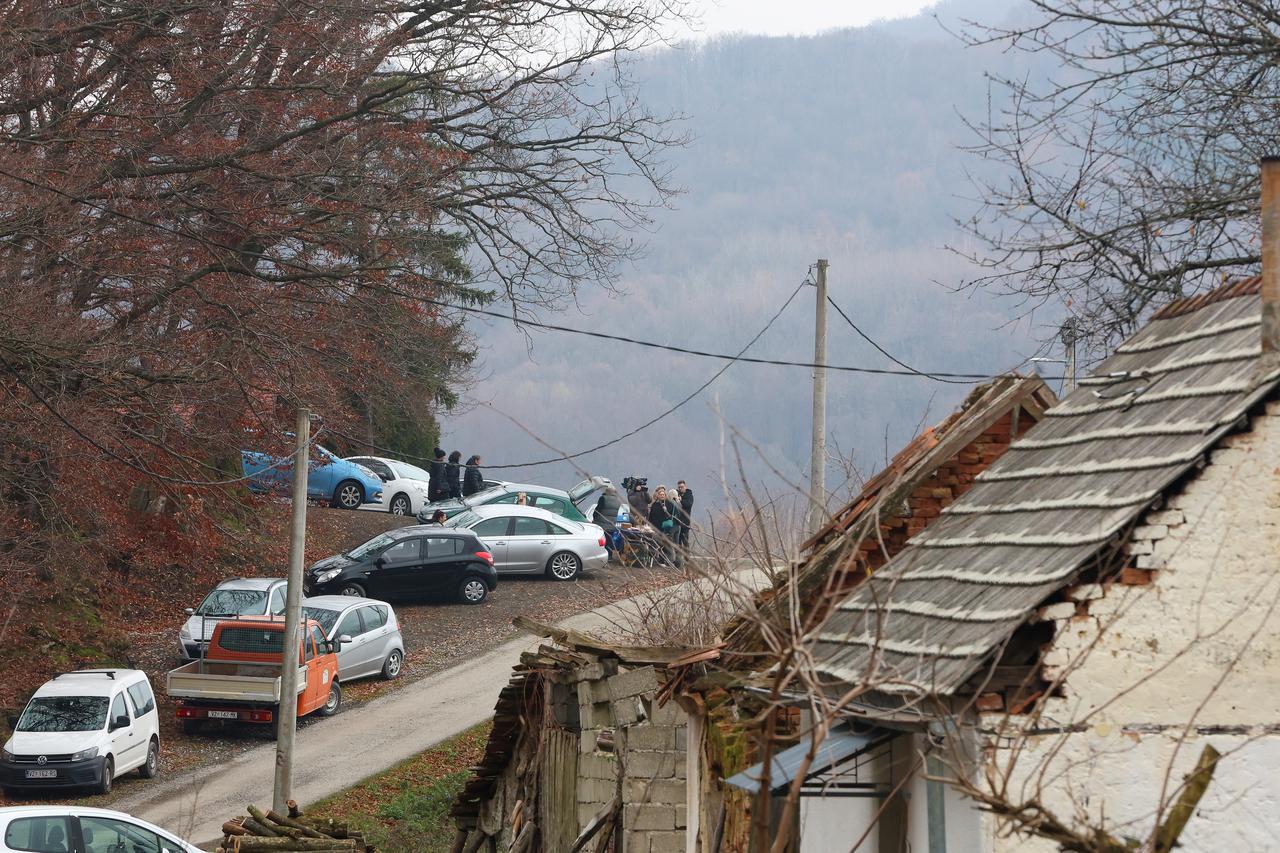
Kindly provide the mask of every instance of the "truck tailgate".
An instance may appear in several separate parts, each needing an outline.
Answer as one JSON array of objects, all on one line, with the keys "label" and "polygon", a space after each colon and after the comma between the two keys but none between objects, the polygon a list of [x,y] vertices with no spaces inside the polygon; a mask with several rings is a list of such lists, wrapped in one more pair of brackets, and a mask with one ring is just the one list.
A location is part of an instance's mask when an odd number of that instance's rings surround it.
[{"label": "truck tailgate", "polygon": [[[279,704],[280,699],[280,667],[273,665],[202,660],[197,660],[169,672],[167,676],[167,694],[174,698]],[[305,667],[299,667],[298,693],[305,689],[306,677]]]}]

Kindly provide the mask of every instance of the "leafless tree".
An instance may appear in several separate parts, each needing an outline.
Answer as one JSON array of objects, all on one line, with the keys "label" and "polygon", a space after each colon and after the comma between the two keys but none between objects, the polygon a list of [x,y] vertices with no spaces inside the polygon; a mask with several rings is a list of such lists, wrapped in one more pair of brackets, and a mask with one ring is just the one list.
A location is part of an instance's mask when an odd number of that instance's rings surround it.
[{"label": "leafless tree", "polygon": [[1151,306],[1219,284],[1224,277],[1254,270],[1259,263],[1257,159],[1275,152],[1280,102],[1280,6],[1270,0],[1031,0],[1030,19],[1020,12],[1016,25],[967,22],[960,35],[970,44],[1004,47],[1007,71],[992,71],[989,114],[967,118],[978,139],[972,146],[978,209],[963,225],[981,248],[956,247],[986,270],[967,285],[990,288],[1028,300],[1026,304],[1062,306],[1074,317],[1085,344],[1097,349],[1124,337]]}]

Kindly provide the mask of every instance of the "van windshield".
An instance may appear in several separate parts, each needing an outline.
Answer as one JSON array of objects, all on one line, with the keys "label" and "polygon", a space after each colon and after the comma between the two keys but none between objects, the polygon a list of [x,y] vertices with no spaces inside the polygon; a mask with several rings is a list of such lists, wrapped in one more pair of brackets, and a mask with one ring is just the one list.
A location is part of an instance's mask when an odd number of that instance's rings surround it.
[{"label": "van windshield", "polygon": [[256,615],[265,612],[266,591],[258,590],[216,589],[209,594],[195,611],[196,615],[212,616]]},{"label": "van windshield", "polygon": [[107,697],[93,696],[34,697],[26,708],[15,729],[20,732],[61,732],[98,730],[105,727],[109,701]]}]

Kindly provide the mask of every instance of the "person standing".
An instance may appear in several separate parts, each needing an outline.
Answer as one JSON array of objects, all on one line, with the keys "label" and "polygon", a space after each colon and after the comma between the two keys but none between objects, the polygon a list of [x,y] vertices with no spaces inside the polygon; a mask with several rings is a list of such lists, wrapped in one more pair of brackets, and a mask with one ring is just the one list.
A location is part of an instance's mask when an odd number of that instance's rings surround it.
[{"label": "person standing", "polygon": [[455,450],[448,456],[448,464],[446,468],[449,497],[455,500],[460,500],[463,496],[462,492],[461,469],[461,455],[460,451]]},{"label": "person standing", "polygon": [[629,497],[629,503],[642,517],[648,518],[652,502],[648,490],[647,484],[638,484],[634,492]]},{"label": "person standing", "polygon": [[621,504],[621,500],[615,488],[611,485],[605,488],[598,501],[593,511],[591,521],[603,529],[605,534],[607,551],[613,552],[617,550],[616,532],[617,528],[617,518]]},{"label": "person standing", "polygon": [[463,483],[462,495],[466,497],[483,490],[483,476],[480,467],[481,459],[480,455],[473,455],[467,460]]},{"label": "person standing", "polygon": [[433,452],[434,461],[430,464],[429,471],[430,478],[428,488],[428,497],[431,502],[436,502],[448,499],[449,493],[447,482],[447,466],[445,461],[446,453],[442,448],[436,447]]},{"label": "person standing", "polygon": [[680,480],[677,485],[677,491],[679,503],[678,528],[678,544],[686,549],[688,546],[694,500],[693,491],[687,487],[686,481]]},{"label": "person standing", "polygon": [[659,485],[654,492],[654,499],[647,516],[651,524],[673,542],[677,541],[676,503],[669,498],[665,486]]}]

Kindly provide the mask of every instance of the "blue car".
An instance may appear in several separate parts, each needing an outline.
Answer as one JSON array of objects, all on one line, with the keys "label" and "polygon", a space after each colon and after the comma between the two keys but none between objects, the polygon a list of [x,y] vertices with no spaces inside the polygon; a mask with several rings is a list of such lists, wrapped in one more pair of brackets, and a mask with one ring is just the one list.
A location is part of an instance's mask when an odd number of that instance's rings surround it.
[{"label": "blue car", "polygon": [[[376,474],[361,465],[341,459],[319,446],[314,446],[308,474],[308,497],[315,500],[326,501],[334,508],[356,510],[366,503],[379,504],[383,499],[382,481]],[[286,494],[292,486],[293,457],[280,458],[256,451],[242,450],[242,465],[250,490],[261,493]]]}]

